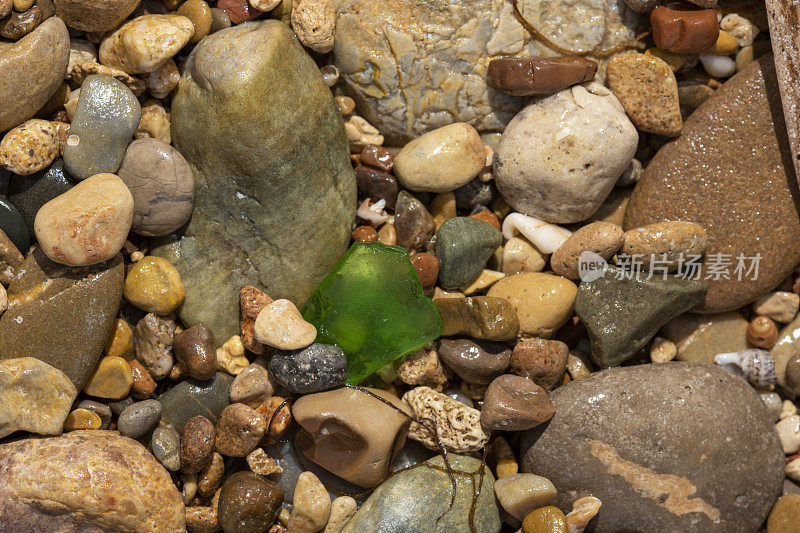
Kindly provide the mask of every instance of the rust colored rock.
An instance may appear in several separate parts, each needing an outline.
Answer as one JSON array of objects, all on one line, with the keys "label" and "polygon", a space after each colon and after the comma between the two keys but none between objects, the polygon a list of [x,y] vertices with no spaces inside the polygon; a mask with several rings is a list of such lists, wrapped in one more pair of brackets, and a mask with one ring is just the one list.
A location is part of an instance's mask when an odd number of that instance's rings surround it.
[{"label": "rust colored rock", "polygon": [[538,385],[546,390],[552,390],[561,384],[565,373],[569,350],[567,345],[561,341],[540,339],[524,339],[517,343],[512,352],[511,359],[511,373],[528,378]]},{"label": "rust colored rock", "polygon": [[131,395],[138,399],[144,399],[149,398],[156,388],[156,383],[145,366],[137,360],[130,360],[128,364],[130,368],[133,379],[133,385],[131,389]]},{"label": "rust colored rock", "polygon": [[355,228],[352,233],[353,240],[357,242],[372,242],[377,240],[378,236],[377,232],[372,226],[363,225]]},{"label": "rust colored rock", "polygon": [[197,415],[191,418],[184,427],[181,438],[180,455],[181,472],[192,474],[200,472],[211,462],[215,446],[215,428],[213,422],[201,415]]},{"label": "rust colored rock", "polygon": [[498,377],[488,386],[483,402],[483,408],[481,412],[481,424],[486,428],[492,430],[515,431],[533,428],[549,420],[555,413],[555,408],[549,399],[545,390],[529,379],[519,376],[507,374]]},{"label": "rust colored rock", "polygon": [[375,168],[384,172],[391,172],[394,164],[394,156],[388,149],[375,145],[366,145],[363,149],[360,155],[360,162],[364,165]]},{"label": "rust colored rock", "polygon": [[674,53],[685,54],[702,54],[714,46],[719,36],[719,27],[715,10],[710,9],[698,10],[686,10],[672,9],[660,6],[651,12],[650,19],[654,41],[657,47]]},{"label": "rust colored rock", "polygon": [[256,354],[263,354],[265,349],[264,345],[255,340],[254,333],[254,325],[259,312],[273,301],[265,292],[251,285],[247,285],[241,289],[240,294],[241,319],[240,326],[242,343],[246,349]]},{"label": "rust colored rock", "polygon": [[419,276],[424,293],[429,297],[432,293],[438,276],[440,264],[439,259],[432,253],[424,252],[416,254],[411,257],[411,261]]},{"label": "rust colored rock", "polygon": [[254,8],[250,4],[247,0],[219,0],[216,7],[222,10],[229,16],[231,21],[235,24],[240,24],[247,21],[253,20],[263,15],[264,12]]},{"label": "rust colored rock", "polygon": [[579,57],[559,57],[557,58],[502,58],[492,60],[488,68],[489,79],[493,85],[502,91],[515,96],[550,95],[576,84],[592,80],[597,72],[598,65],[595,61]]},{"label": "rust colored rock", "polygon": [[128,531],[160,533],[176,533],[185,531],[184,508],[181,496],[164,467],[140,443],[111,431],[93,430],[79,430],[57,437],[38,439],[24,439],[0,445],[0,530],[9,532],[36,531],[58,531],[62,533],[75,533],[87,531]]},{"label": "rust colored rock", "polygon": [[486,222],[494,226],[498,229],[501,229],[501,226],[497,216],[488,209],[485,209],[476,213],[469,215],[469,218],[472,218]]}]

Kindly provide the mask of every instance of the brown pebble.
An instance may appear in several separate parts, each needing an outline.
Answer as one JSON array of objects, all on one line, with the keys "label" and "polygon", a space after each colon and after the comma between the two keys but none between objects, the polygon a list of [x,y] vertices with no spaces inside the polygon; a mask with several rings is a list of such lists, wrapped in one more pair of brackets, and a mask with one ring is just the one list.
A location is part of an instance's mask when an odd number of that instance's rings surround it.
[{"label": "brown pebble", "polygon": [[557,58],[530,58],[526,59],[512,58],[505,58],[495,59],[490,62],[488,69],[489,79],[493,85],[502,91],[515,96],[546,95],[553,94],[573,85],[591,80],[596,74],[598,65],[595,61],[578,57],[561,57]]},{"label": "brown pebble", "polygon": [[3,230],[0,230],[0,283],[7,286],[16,278],[18,269],[22,266],[24,259],[22,254],[11,241]]},{"label": "brown pebble", "polygon": [[241,289],[240,294],[241,321],[240,326],[242,343],[247,350],[259,355],[264,353],[265,349],[264,345],[255,340],[254,327],[256,318],[261,310],[274,301],[263,291],[251,285],[247,285]]},{"label": "brown pebble", "polygon": [[354,241],[359,242],[372,242],[377,240],[378,236],[377,232],[372,226],[363,225],[355,228],[352,233],[352,237]]},{"label": "brown pebble", "polygon": [[217,8],[221,9],[229,16],[232,23],[235,24],[239,24],[250,20],[254,20],[265,13],[251,6],[248,0],[219,0],[217,3]]},{"label": "brown pebble", "polygon": [[208,419],[200,415],[197,415],[188,420],[183,429],[183,434],[181,438],[180,455],[181,472],[188,474],[198,473],[210,463],[215,447],[215,428],[213,423]]},{"label": "brown pebble", "polygon": [[289,427],[292,421],[292,417],[289,403],[283,398],[279,396],[272,396],[266,400],[256,409],[264,418],[267,424],[269,424],[269,428],[265,435],[264,444],[271,444],[280,437]]},{"label": "brown pebble", "polygon": [[190,43],[197,43],[210,33],[212,22],[212,16],[210,7],[204,0],[185,0],[177,10],[177,14],[184,16],[190,19],[194,26],[194,36],[190,39]]},{"label": "brown pebble", "polygon": [[116,319],[113,328],[112,332],[104,348],[105,355],[110,356],[117,356],[129,359],[134,355],[133,334],[132,329],[128,323],[121,319]]},{"label": "brown pebble", "polygon": [[712,48],[718,39],[719,29],[716,13],[713,9],[695,10],[687,10],[671,9],[663,6],[659,6],[651,12],[650,19],[654,40],[657,47],[674,53],[689,54],[701,54]]},{"label": "brown pebble", "polygon": [[230,397],[231,403],[243,403],[251,407],[256,408],[274,393],[275,386],[270,378],[268,371],[263,367],[256,363],[252,363],[238,374],[231,385],[230,390]]},{"label": "brown pebble", "polygon": [[65,432],[77,430],[89,430],[98,429],[101,427],[102,423],[100,416],[96,413],[87,409],[82,408],[78,408],[69,413],[64,423],[63,428]]},{"label": "brown pebble", "polygon": [[516,431],[530,429],[550,419],[556,412],[544,389],[529,379],[519,376],[507,374],[498,377],[490,384],[484,396],[481,414],[481,422],[484,427],[491,430]]},{"label": "brown pebble", "polygon": [[777,340],[778,332],[777,326],[770,318],[763,316],[758,316],[753,319],[748,326],[746,336],[748,342],[757,347],[765,349],[771,349]]},{"label": "brown pebble", "polygon": [[149,398],[156,388],[156,383],[145,366],[137,360],[130,360],[128,364],[130,368],[133,379],[133,385],[130,392],[132,396],[138,399],[144,399]]},{"label": "brown pebble", "polygon": [[485,209],[476,213],[469,215],[469,218],[472,218],[486,222],[492,225],[498,229],[501,229],[501,226],[497,216],[488,209]]},{"label": "brown pebble", "polygon": [[43,11],[37,6],[34,6],[23,12],[13,12],[0,22],[0,36],[15,41],[20,39],[34,30],[44,19]]},{"label": "brown pebble", "polygon": [[432,294],[438,276],[440,265],[439,259],[432,253],[426,252],[416,254],[411,257],[411,261],[418,274],[424,293],[429,296]]},{"label": "brown pebble", "polygon": [[258,445],[264,435],[266,427],[266,420],[259,412],[242,403],[234,403],[224,409],[216,423],[216,451],[223,455],[234,457],[245,457]]},{"label": "brown pebble", "polygon": [[556,340],[534,339],[525,339],[518,342],[512,351],[511,362],[511,373],[528,378],[544,389],[549,391],[557,387],[562,381],[565,374],[569,350],[566,344]]},{"label": "brown pebble", "polygon": [[397,201],[398,191],[398,185],[394,176],[380,170],[364,165],[358,165],[355,169],[358,191],[364,196],[369,198],[374,201],[386,200],[386,207],[390,209],[394,209]]},{"label": "brown pebble", "polygon": [[351,114],[355,108],[355,103],[353,99],[347,96],[336,96],[335,99],[336,104],[341,114],[344,116]]},{"label": "brown pebble", "polygon": [[219,487],[225,471],[224,459],[217,451],[213,452],[209,463],[203,468],[198,477],[198,494],[202,497],[208,498],[214,494]]},{"label": "brown pebble", "polygon": [[185,520],[187,531],[190,533],[214,533],[221,530],[218,520],[216,509],[212,507],[196,506],[187,506]]},{"label": "brown pebble", "polygon": [[203,324],[198,324],[175,335],[173,342],[173,350],[179,364],[181,364],[191,378],[203,381],[207,381],[214,377],[217,367],[216,349],[212,330]]},{"label": "brown pebble", "polygon": [[375,168],[384,172],[391,172],[394,164],[394,156],[388,149],[375,145],[366,145],[363,149],[360,155],[360,162],[364,165]]}]

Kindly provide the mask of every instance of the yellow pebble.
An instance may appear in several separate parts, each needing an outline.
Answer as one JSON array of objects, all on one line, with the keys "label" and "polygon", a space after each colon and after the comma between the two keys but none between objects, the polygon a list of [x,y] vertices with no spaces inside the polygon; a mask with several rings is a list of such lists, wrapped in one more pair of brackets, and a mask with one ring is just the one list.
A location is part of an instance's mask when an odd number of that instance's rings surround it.
[{"label": "yellow pebble", "polygon": [[110,356],[116,356],[121,357],[127,360],[131,360],[134,354],[133,335],[132,329],[128,323],[121,319],[116,319],[110,336],[104,349],[105,355]]},{"label": "yellow pebble", "polygon": [[13,9],[18,12],[24,12],[31,8],[34,4],[34,0],[13,0]]},{"label": "yellow pebble", "polygon": [[524,533],[567,533],[566,516],[561,510],[554,506],[547,506],[535,510],[524,517],[522,529]]},{"label": "yellow pebble", "polygon": [[396,245],[397,241],[395,225],[387,223],[382,226],[378,232],[378,241],[384,244],[389,245]]},{"label": "yellow pebble", "polygon": [[730,34],[720,29],[718,38],[713,48],[705,53],[716,55],[724,55],[724,56],[733,54],[739,47],[737,40]]},{"label": "yellow pebble", "polygon": [[120,399],[128,394],[133,384],[133,377],[129,366],[126,360],[118,356],[106,356],[100,362],[90,377],[84,387],[84,392],[89,395],[102,398],[111,399]]},{"label": "yellow pebble", "polygon": [[471,295],[490,287],[496,282],[507,276],[505,273],[487,269],[484,269],[479,277],[469,285],[461,289],[464,295]]},{"label": "yellow pebble", "polygon": [[98,414],[87,409],[79,408],[70,412],[65,421],[63,427],[64,431],[83,430],[99,429],[102,423]]},{"label": "yellow pebble", "polygon": [[501,459],[498,463],[496,469],[497,478],[502,478],[507,476],[514,475],[518,473],[518,464],[515,460],[511,459]]},{"label": "yellow pebble", "polygon": [[434,218],[437,230],[446,220],[457,217],[456,208],[456,202],[454,192],[444,192],[436,195],[430,203],[430,213]]},{"label": "yellow pebble", "polygon": [[147,312],[151,312],[160,315],[165,315],[171,312],[183,302],[185,295],[185,289],[181,281],[178,271],[167,260],[160,257],[148,256],[135,263],[126,277],[124,288],[124,296],[132,304]]},{"label": "yellow pebble", "polygon": [[672,68],[673,72],[677,71],[688,61],[688,55],[673,53],[663,49],[655,48],[650,48],[644,53],[647,55],[651,55],[659,58],[666,62]]}]

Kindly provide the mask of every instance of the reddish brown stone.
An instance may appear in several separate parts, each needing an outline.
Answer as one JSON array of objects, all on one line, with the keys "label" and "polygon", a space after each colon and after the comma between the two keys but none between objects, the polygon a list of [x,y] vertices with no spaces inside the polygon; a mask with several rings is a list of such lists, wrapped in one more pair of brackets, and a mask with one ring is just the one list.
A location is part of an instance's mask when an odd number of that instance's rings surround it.
[{"label": "reddish brown stone", "polygon": [[686,54],[700,54],[707,51],[715,45],[719,35],[719,27],[715,10],[710,9],[698,10],[687,10],[671,9],[660,6],[651,12],[650,19],[654,41],[657,47],[673,53]]},{"label": "reddish brown stone", "polygon": [[139,399],[149,398],[151,394],[155,391],[156,384],[149,372],[138,360],[132,360],[127,362],[130,368],[133,379],[133,385],[130,392],[133,397]]},{"label": "reddish brown stone", "polygon": [[363,225],[355,228],[352,233],[353,240],[357,242],[371,242],[377,240],[378,236],[377,232],[374,228],[370,226]]},{"label": "reddish brown stone", "polygon": [[432,294],[438,276],[440,264],[438,259],[434,254],[425,252],[416,254],[411,257],[411,261],[415,268],[418,274],[425,294],[428,295]]},{"label": "reddish brown stone", "polygon": [[222,9],[230,17],[232,24],[238,24],[258,18],[266,13],[251,6],[248,0],[220,0],[217,4],[217,8]]},{"label": "reddish brown stone", "polygon": [[528,378],[546,390],[552,390],[560,384],[566,371],[566,365],[569,353],[567,345],[560,341],[540,339],[525,339],[517,343],[512,353],[511,360],[511,373]]},{"label": "reddish brown stone", "polygon": [[489,209],[485,209],[479,212],[468,216],[472,218],[486,222],[494,226],[499,230],[501,229],[500,223],[497,217]]},{"label": "reddish brown stone", "polygon": [[526,59],[510,58],[493,59],[488,68],[488,74],[492,85],[506,93],[518,96],[543,95],[553,94],[570,86],[593,79],[597,70],[597,62],[579,57],[560,57],[558,58],[530,58]]},{"label": "reddish brown stone", "polygon": [[255,340],[254,333],[254,328],[255,320],[261,310],[274,301],[265,292],[251,285],[247,285],[240,290],[240,300],[241,316],[240,327],[242,343],[246,349],[256,354],[263,354],[265,349],[264,345]]},{"label": "reddish brown stone", "polygon": [[375,145],[366,145],[363,149],[360,155],[360,162],[365,165],[375,168],[387,173],[392,171],[394,160],[394,156],[388,149]]}]

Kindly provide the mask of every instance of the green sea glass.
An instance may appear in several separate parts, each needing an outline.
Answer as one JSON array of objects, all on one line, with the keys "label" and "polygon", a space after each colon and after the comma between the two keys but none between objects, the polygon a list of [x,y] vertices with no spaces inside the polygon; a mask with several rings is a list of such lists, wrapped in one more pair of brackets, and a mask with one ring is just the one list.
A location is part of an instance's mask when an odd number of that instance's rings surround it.
[{"label": "green sea glass", "polygon": [[421,348],[442,334],[441,318],[432,300],[424,296],[419,278],[406,250],[397,246],[389,246],[376,242],[354,243],[340,261],[309,298],[301,311],[304,318],[318,328],[317,343],[333,344],[342,348],[348,360],[348,383],[356,384],[386,365],[403,356]]}]

